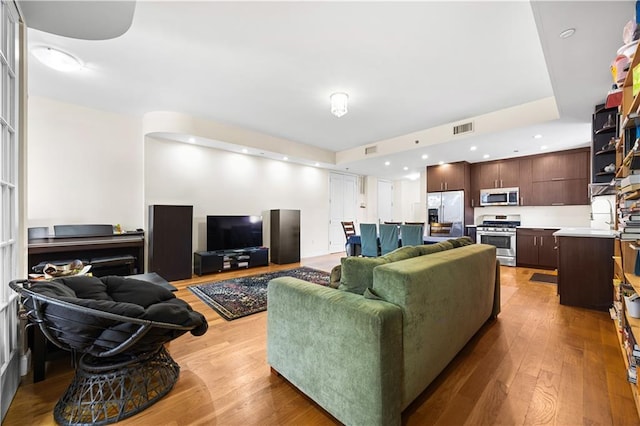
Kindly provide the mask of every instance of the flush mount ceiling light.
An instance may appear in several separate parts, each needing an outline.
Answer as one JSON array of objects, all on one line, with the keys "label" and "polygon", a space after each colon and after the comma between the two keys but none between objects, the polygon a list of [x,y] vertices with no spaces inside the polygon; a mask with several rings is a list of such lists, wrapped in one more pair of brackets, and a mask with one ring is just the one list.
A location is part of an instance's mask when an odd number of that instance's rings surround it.
[{"label": "flush mount ceiling light", "polygon": [[331,113],[337,117],[341,117],[348,112],[348,95],[343,92],[338,92],[330,95],[331,109]]},{"label": "flush mount ceiling light", "polygon": [[36,46],[31,49],[32,54],[41,62],[45,65],[58,71],[69,72],[77,71],[83,68],[82,62],[78,59],[70,54],[49,46]]},{"label": "flush mount ceiling light", "polygon": [[576,30],[574,29],[576,28],[568,28],[560,33],[559,36],[560,38],[565,39],[566,39],[574,35]]}]

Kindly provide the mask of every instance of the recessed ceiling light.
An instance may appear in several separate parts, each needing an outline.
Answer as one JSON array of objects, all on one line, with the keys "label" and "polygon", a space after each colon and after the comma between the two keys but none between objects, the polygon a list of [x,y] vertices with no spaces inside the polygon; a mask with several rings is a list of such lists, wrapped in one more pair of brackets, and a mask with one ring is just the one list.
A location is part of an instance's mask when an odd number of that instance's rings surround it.
[{"label": "recessed ceiling light", "polygon": [[189,137],[188,140],[189,143],[195,143],[195,138],[193,137]]},{"label": "recessed ceiling light", "polygon": [[537,134],[532,137],[535,139],[541,139],[542,137],[542,135],[541,134]]},{"label": "recessed ceiling light", "polygon": [[409,168],[406,166],[404,166],[403,169],[405,171],[407,171]]},{"label": "recessed ceiling light", "polygon": [[242,151],[242,153],[246,153],[244,154],[248,153],[248,150],[245,148],[243,148]]},{"label": "recessed ceiling light", "polygon": [[471,146],[470,149],[470,151],[474,151],[478,148],[475,146]]},{"label": "recessed ceiling light", "polygon": [[426,154],[424,154],[420,157],[424,160],[428,158],[428,155]]},{"label": "recessed ceiling light", "polygon": [[438,163],[439,165],[443,165],[444,163],[444,161],[439,161]]},{"label": "recessed ceiling light", "polygon": [[387,166],[391,165],[390,164],[390,162],[389,161],[385,161],[384,165]]},{"label": "recessed ceiling light", "polygon": [[545,145],[543,145],[539,148],[542,150],[548,149],[547,148],[547,146]]},{"label": "recessed ceiling light", "polygon": [[283,159],[284,161],[288,161],[288,157],[286,156],[284,156]]},{"label": "recessed ceiling light", "polygon": [[418,173],[415,173],[407,175],[405,177],[410,180],[416,180],[420,178],[420,174]]},{"label": "recessed ceiling light", "polygon": [[485,154],[484,153],[483,158],[485,158],[485,159],[490,157],[490,155],[489,154]]},{"label": "recessed ceiling light", "polygon": [[77,58],[70,54],[49,46],[36,46],[31,49],[32,54],[43,64],[58,71],[69,72],[77,71],[83,68],[83,63]]},{"label": "recessed ceiling light", "polygon": [[574,35],[576,31],[575,28],[568,28],[560,33],[559,36],[560,38],[565,39],[566,39]]}]

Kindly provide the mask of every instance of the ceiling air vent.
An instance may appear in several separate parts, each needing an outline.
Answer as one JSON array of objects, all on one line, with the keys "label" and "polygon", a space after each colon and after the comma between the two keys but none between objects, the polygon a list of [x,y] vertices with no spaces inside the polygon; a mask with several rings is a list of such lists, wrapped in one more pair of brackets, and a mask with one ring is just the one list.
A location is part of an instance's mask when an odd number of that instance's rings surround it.
[{"label": "ceiling air vent", "polygon": [[372,146],[370,147],[366,147],[365,150],[365,155],[368,155],[377,153],[377,146]]},{"label": "ceiling air vent", "polygon": [[461,134],[473,132],[473,122],[467,122],[469,123],[465,123],[457,125],[453,127],[453,135],[459,135]]}]

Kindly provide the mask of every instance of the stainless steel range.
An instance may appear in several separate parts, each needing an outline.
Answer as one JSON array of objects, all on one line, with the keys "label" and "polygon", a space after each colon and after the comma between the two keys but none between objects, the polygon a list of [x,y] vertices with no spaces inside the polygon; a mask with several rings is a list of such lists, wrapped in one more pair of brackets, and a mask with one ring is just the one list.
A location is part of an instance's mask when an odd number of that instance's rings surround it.
[{"label": "stainless steel range", "polygon": [[496,247],[496,253],[501,265],[510,266],[516,266],[516,227],[521,225],[520,215],[484,215],[481,225],[477,225],[476,234],[478,243],[493,245]]}]

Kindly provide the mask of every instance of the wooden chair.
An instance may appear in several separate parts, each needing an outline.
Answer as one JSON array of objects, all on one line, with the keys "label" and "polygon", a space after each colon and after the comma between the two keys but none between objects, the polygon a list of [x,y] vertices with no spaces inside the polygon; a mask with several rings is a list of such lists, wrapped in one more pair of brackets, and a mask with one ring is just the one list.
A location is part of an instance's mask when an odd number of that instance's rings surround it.
[{"label": "wooden chair", "polygon": [[353,221],[342,221],[341,223],[345,237],[345,249],[347,256],[354,256],[359,254],[358,245],[350,243],[350,237],[357,235],[356,233],[355,226]]},{"label": "wooden chair", "polygon": [[384,221],[383,223],[385,224],[398,225],[398,226],[402,224],[402,222],[388,221]]},{"label": "wooden chair", "polygon": [[356,235],[356,233],[355,226],[353,221],[342,221],[341,223],[345,236],[346,240],[348,240],[350,236]]}]

